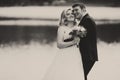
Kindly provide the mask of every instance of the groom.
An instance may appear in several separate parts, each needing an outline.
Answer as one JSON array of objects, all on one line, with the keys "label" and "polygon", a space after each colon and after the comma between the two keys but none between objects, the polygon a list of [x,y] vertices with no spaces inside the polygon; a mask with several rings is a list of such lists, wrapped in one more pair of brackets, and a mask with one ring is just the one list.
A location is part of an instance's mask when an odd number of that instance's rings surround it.
[{"label": "groom", "polygon": [[94,21],[88,14],[86,11],[86,8],[84,4],[82,3],[78,3],[76,4],[75,4],[72,6],[73,10],[73,14],[75,15],[76,21],[77,22],[79,26],[83,26],[86,30],[87,32],[85,37],[81,37],[81,40],[79,44],[79,49],[81,53],[83,65],[84,70],[85,80],[87,80],[87,76],[89,72],[93,66],[96,60],[97,61],[98,61],[97,48],[96,32],[96,25]]}]

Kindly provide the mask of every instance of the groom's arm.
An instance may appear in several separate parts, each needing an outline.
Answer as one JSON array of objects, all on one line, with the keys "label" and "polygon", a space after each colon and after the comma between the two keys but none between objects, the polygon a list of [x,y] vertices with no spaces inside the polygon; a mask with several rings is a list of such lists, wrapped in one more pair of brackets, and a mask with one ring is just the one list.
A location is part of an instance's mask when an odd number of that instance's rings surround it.
[{"label": "groom's arm", "polygon": [[86,37],[88,38],[89,42],[89,49],[90,47],[93,52],[94,50],[94,53],[97,53],[97,39],[96,34],[97,36],[96,29],[96,25],[94,20],[90,18],[87,18],[86,20],[86,24],[85,25],[87,29],[87,33]]}]

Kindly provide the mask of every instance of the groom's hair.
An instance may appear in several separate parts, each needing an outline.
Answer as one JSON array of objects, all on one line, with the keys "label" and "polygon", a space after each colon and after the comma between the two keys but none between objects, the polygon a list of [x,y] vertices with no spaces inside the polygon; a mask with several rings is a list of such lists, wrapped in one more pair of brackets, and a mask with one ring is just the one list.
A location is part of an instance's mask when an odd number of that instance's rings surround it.
[{"label": "groom's hair", "polygon": [[85,9],[86,8],[84,3],[76,3],[72,5],[72,8],[79,6],[81,9]]}]

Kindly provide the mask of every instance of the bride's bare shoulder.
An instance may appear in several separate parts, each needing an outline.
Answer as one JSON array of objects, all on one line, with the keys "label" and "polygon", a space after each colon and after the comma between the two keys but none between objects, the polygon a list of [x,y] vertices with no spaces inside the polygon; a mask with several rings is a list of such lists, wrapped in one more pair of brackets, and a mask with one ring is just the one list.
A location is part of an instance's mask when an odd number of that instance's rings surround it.
[{"label": "bride's bare shoulder", "polygon": [[66,28],[66,26],[59,26],[58,30],[59,30],[62,31],[60,30],[64,31]]}]

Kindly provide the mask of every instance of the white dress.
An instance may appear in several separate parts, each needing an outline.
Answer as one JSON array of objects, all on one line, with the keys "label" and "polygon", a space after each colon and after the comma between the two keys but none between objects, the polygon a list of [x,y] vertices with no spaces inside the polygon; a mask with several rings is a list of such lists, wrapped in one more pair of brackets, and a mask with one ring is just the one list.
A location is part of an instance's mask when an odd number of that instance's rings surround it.
[{"label": "white dress", "polygon": [[[45,75],[43,79],[44,80],[84,80],[84,76],[83,67],[82,63],[81,56],[79,49],[80,48],[77,48],[76,44],[75,46],[67,47],[69,48],[59,49],[58,53],[56,53],[56,56],[48,70]],[[65,30],[64,37],[64,38],[69,37],[69,34],[70,30],[66,28]]]}]

